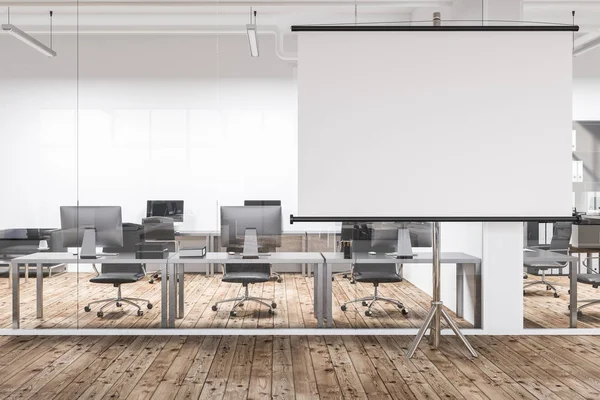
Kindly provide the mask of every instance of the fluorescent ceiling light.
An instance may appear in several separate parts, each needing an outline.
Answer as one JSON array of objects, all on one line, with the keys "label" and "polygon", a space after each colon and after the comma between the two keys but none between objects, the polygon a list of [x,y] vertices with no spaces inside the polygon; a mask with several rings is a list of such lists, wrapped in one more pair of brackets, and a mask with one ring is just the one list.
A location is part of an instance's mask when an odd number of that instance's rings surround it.
[{"label": "fluorescent ceiling light", "polygon": [[2,24],[2,30],[5,31],[18,39],[34,48],[44,54],[50,57],[56,57],[57,53],[53,50],[40,42],[31,36],[19,29],[15,26],[11,24]]},{"label": "fluorescent ceiling light", "polygon": [[256,24],[247,24],[246,26],[247,32],[250,48],[250,52],[252,57],[258,57],[259,55],[258,41],[257,30]]}]

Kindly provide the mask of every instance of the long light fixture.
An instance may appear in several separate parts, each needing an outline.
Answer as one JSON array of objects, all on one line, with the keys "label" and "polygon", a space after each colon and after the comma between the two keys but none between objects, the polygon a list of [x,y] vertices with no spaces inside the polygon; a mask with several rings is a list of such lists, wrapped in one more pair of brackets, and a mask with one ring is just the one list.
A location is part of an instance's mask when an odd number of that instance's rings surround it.
[{"label": "long light fixture", "polygon": [[[250,53],[252,57],[259,57],[258,33],[257,34],[256,17],[257,13],[255,10],[253,13],[251,8],[251,15],[250,20],[251,23],[246,25],[247,33],[250,49]],[[254,21],[252,17],[253,17],[254,15]]]},{"label": "long light fixture", "polygon": [[[37,50],[49,57],[56,57],[57,54],[52,48],[45,45],[30,35],[18,28],[14,25],[10,23],[10,13],[9,15],[9,19],[7,24],[2,24],[2,30],[6,32]],[[51,26],[50,30],[51,44],[52,42],[52,18],[53,14],[52,11],[50,12]]]},{"label": "long light fixture", "polygon": [[588,41],[581,45],[574,48],[573,52],[573,56],[578,56],[591,50],[599,46],[600,46],[600,36]]}]

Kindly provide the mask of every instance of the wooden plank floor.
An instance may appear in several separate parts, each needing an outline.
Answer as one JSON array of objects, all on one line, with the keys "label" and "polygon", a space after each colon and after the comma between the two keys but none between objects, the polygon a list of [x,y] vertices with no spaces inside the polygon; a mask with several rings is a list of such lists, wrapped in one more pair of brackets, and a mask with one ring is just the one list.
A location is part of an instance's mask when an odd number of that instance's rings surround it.
[{"label": "wooden plank floor", "polygon": [[205,336],[129,336],[55,337],[0,337],[0,399],[294,399],[600,399],[600,337],[584,336],[556,337],[469,337],[480,357],[473,360],[454,337],[443,337],[440,350],[435,352],[424,341],[410,361],[404,355],[413,338],[382,336],[291,336]]},{"label": "wooden plank floor", "polygon": [[[211,308],[215,301],[238,296],[243,290],[241,285],[222,282],[219,275],[208,277],[201,274],[185,274],[185,314],[183,319],[176,320],[176,326],[182,328],[243,328],[247,327],[268,328],[316,328],[316,320],[313,314],[313,278],[303,278],[300,274],[283,274],[283,281],[251,285],[250,292],[252,296],[274,298],[277,303],[275,316],[269,315],[268,310],[254,302],[248,302],[238,313],[237,317],[230,317],[229,313],[232,303],[223,303],[216,313]],[[44,319],[37,319],[35,308],[35,279],[31,279],[26,283],[22,279],[21,296],[22,328],[46,329],[51,328],[160,328],[160,284],[149,284],[146,280],[123,286],[123,296],[148,299],[155,305],[151,310],[146,310],[142,318],[136,315],[135,308],[128,306],[117,308],[113,305],[107,308],[103,319],[96,316],[97,306],[92,306],[92,312],[87,313],[82,310],[89,301],[116,296],[116,289],[110,285],[91,284],[88,280],[94,275],[79,273],[79,286],[76,273],[65,273],[44,280]],[[349,280],[337,276],[333,283],[334,295],[334,326],[347,328],[360,327],[416,328],[421,326],[429,309],[431,297],[406,281],[396,284],[385,284],[380,287],[380,295],[401,299],[409,311],[408,316],[403,316],[399,308],[388,304],[377,304],[373,309],[373,317],[364,316],[365,307],[358,303],[350,304],[346,312],[341,311],[340,306],[343,302],[373,294],[373,286],[366,284],[350,284]],[[0,286],[0,328],[11,328],[11,301],[10,288]],[[456,319],[461,327],[473,327],[470,323],[462,319]]]},{"label": "wooden plank floor", "polygon": [[[229,316],[230,303],[223,304],[217,313],[210,310],[215,301],[237,296],[241,289],[241,285],[221,282],[219,275],[211,278],[200,274],[186,274],[185,285],[185,317],[176,321],[180,328],[237,328],[241,327],[284,328],[317,327],[312,313],[313,301],[313,278],[304,278],[297,274],[284,274],[283,283],[270,282],[251,286],[251,295],[275,298],[278,305],[275,316],[270,316],[265,308],[251,303],[234,318]],[[145,281],[123,286],[123,294],[127,296],[150,299],[154,305],[153,310],[145,310],[145,315],[139,318],[132,307],[117,308],[113,306],[107,308],[104,319],[97,318],[95,311],[86,314],[82,309],[90,300],[113,297],[117,290],[110,285],[91,284],[89,280],[92,274],[79,274],[79,288],[76,273],[67,273],[44,279],[44,319],[35,319],[35,279],[31,279],[26,283],[22,278],[21,295],[22,328],[160,328],[160,284],[152,285]],[[382,295],[401,299],[409,309],[409,316],[402,316],[399,309],[387,304],[376,306],[373,318],[364,316],[364,308],[358,303],[349,306],[347,312],[342,312],[339,306],[350,299],[372,294],[372,286],[364,284],[351,285],[348,280],[337,276],[333,284],[334,298],[334,326],[339,327],[390,327],[409,328],[420,327],[429,308],[430,297],[407,281],[397,284],[384,284],[380,291]],[[524,327],[529,328],[568,328],[568,277],[548,277],[550,281],[559,283],[560,298],[554,298],[552,292],[539,285],[528,288],[524,297]],[[0,280],[0,328],[11,328],[11,293],[4,280]],[[577,326],[584,328],[600,328],[600,305],[586,309]],[[579,299],[600,298],[600,289],[595,289],[588,285],[578,284]],[[461,327],[472,327],[466,320],[456,319]],[[531,275],[528,281],[539,279]]]},{"label": "wooden plank floor", "polygon": [[[547,277],[547,281],[560,284],[557,287],[560,297],[555,299],[553,291],[547,291],[545,285],[535,285],[526,289],[524,297],[524,328],[569,328],[569,312],[568,308],[569,302],[569,296],[568,291],[570,279],[564,275],[560,277]],[[600,305],[584,308],[584,314],[578,318],[578,327],[585,328],[600,328]],[[595,289],[590,285],[582,284],[578,284],[578,300],[600,299],[600,289]],[[531,275],[524,282],[540,281],[540,278],[536,276]]]}]

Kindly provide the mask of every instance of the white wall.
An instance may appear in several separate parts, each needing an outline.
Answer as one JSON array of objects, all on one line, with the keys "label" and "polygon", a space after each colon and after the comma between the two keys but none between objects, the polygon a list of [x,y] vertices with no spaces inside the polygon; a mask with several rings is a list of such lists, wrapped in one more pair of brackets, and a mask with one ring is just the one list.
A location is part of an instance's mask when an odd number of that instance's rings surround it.
[{"label": "white wall", "polygon": [[184,199],[186,211],[184,228],[217,229],[217,205],[241,204],[245,198],[282,199],[285,216],[295,212],[297,201],[296,90],[292,65],[275,57],[273,36],[261,37],[261,57],[253,59],[249,55],[247,39],[242,35],[216,37],[208,36],[81,36],[79,50],[79,134],[77,138],[76,42],[73,36],[56,36],[55,43],[59,57],[48,59],[8,35],[0,35],[0,54],[9,54],[12,62],[0,62],[0,167],[3,171],[3,184],[12,190],[0,197],[0,210],[12,210],[1,214],[0,227],[55,227],[59,225],[59,205],[75,205],[78,197],[81,205],[109,204],[122,205],[124,221],[139,222],[144,215],[146,199]]}]

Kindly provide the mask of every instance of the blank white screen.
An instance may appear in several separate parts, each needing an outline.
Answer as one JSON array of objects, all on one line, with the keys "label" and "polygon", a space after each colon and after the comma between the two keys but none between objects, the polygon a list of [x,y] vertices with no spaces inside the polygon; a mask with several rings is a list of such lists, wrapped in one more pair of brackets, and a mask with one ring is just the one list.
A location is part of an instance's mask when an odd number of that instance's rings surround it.
[{"label": "blank white screen", "polygon": [[299,216],[565,216],[571,213],[571,183],[572,65],[571,32],[302,32],[299,38],[298,88],[299,94]]}]

